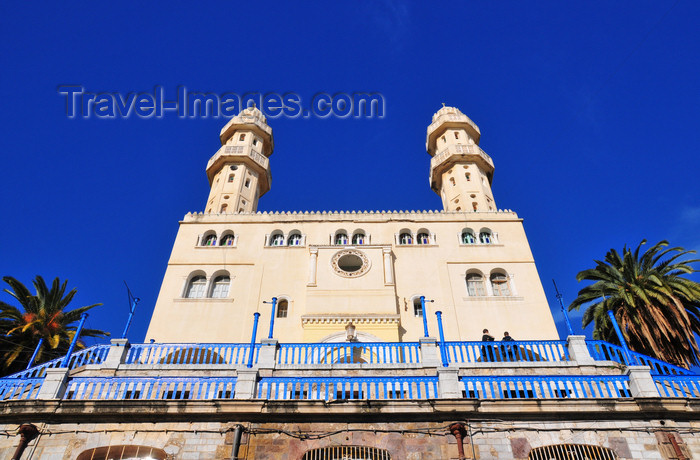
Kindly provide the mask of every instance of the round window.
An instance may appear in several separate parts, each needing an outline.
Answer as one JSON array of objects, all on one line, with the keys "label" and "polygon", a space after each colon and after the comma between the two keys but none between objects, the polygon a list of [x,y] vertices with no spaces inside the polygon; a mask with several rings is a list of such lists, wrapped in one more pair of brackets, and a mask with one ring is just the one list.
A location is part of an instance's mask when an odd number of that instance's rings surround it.
[{"label": "round window", "polygon": [[363,252],[353,249],[338,251],[332,258],[331,265],[337,275],[350,278],[363,276],[370,268],[370,260]]},{"label": "round window", "polygon": [[363,265],[363,261],[359,256],[352,254],[345,254],[339,258],[338,263],[338,267],[342,270],[348,272],[355,272],[361,269]]}]

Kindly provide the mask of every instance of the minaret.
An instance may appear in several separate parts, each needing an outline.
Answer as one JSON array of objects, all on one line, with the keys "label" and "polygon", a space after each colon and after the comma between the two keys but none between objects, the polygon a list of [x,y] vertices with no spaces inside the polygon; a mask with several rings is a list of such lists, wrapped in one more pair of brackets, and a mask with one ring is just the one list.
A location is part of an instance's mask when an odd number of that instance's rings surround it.
[{"label": "minaret", "polygon": [[274,145],[271,127],[267,125],[265,116],[256,107],[243,110],[229,121],[219,133],[222,146],[208,162],[206,170],[211,189],[205,210],[206,213],[229,213],[256,212],[259,198],[270,190],[271,178],[268,157],[273,153]]},{"label": "minaret", "polygon": [[457,108],[447,106],[442,108],[432,116],[432,122],[427,129],[426,146],[427,151],[432,157],[430,167],[430,184],[432,189],[442,197],[444,211],[491,211],[497,209],[491,189],[494,169],[493,161],[479,146],[480,132],[478,126]]}]

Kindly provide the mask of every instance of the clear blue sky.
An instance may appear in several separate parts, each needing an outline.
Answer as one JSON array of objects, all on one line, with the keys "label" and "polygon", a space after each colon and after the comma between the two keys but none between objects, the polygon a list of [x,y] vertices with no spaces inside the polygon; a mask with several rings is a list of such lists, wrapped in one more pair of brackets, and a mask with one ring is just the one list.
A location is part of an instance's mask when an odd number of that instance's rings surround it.
[{"label": "clear blue sky", "polygon": [[89,326],[120,334],[128,311],[123,279],[142,300],[129,336],[132,341],[143,341],[177,229],[177,223],[188,211],[202,211],[209,191],[204,166],[219,145],[218,134],[225,119],[180,119],[173,115],[158,119],[68,119],[57,85],[78,84],[93,92],[151,91],[156,84],[173,93],[179,84],[192,90],[217,92],[295,92],[307,99],[317,92],[379,91],[386,99],[385,119],[271,119],[277,146],[272,159],[273,189],[260,201],[260,210],[325,210],[440,209],[439,197],[429,189],[425,129],[442,102],[458,107],[478,124],[482,132],[481,146],[495,160],[494,194],[498,207],[516,210],[524,222],[548,299],[561,327],[561,318],[550,280],[555,277],[568,302],[581,287],[574,277],[612,247],[662,239],[700,250],[700,212],[697,151],[700,144],[700,41],[697,37],[700,9],[698,1],[656,1],[399,3],[390,1],[265,4],[261,2],[73,2],[67,3],[3,2],[0,8],[0,118],[2,217],[0,228],[0,275],[13,275],[28,285],[35,275],[66,278],[78,291],[75,305],[104,302],[90,317]]}]

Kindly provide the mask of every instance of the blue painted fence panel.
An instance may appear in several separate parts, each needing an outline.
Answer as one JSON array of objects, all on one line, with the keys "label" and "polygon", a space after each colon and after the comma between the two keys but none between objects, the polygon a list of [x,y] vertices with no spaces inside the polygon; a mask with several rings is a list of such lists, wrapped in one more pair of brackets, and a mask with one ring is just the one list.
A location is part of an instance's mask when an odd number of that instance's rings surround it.
[{"label": "blue painted fence panel", "polygon": [[632,396],[629,387],[629,378],[625,376],[478,376],[468,377],[464,376],[459,379],[464,398],[481,399],[544,399],[577,398],[627,398]]},{"label": "blue painted fence panel", "polygon": [[445,347],[447,354],[448,362],[455,363],[500,362],[540,362],[544,361],[553,362],[568,361],[570,359],[567,345],[565,341],[522,341],[500,342],[454,342],[445,342]]},{"label": "blue painted fence panel", "polygon": [[660,395],[661,397],[666,397],[700,398],[700,375],[672,376],[658,375],[653,377]]},{"label": "blue painted fence panel", "polygon": [[304,343],[280,344],[277,353],[277,363],[291,365],[324,364],[363,363],[378,364],[420,364],[420,345],[416,342],[384,342],[380,343],[362,342],[343,342],[341,343]]},{"label": "blue painted fence panel", "polygon": [[276,378],[261,378],[257,385],[256,399],[282,400],[358,400],[367,399],[371,400],[394,399],[433,399],[438,397],[438,377],[379,377],[371,378],[367,377],[289,378],[284,377]]},{"label": "blue painted fence panel", "polygon": [[32,399],[36,399],[43,383],[44,379],[42,378],[2,378],[0,381],[0,400],[11,400]]},{"label": "blue painted fence panel", "polygon": [[692,373],[688,370],[657,359],[630,350],[630,354],[634,362],[632,363],[627,363],[623,348],[620,346],[603,341],[588,340],[586,343],[589,351],[594,360],[601,361],[611,361],[626,365],[643,365],[651,368],[651,373],[655,375],[691,375]]},{"label": "blue painted fence panel", "polygon": [[[250,350],[250,344],[155,344],[135,344],[131,346],[126,355],[125,364],[142,364],[147,365],[166,364],[175,365],[204,364],[208,365],[215,364],[246,365]],[[260,348],[260,344],[256,344],[254,350],[254,362],[257,363]]]},{"label": "blue painted fence panel", "polygon": [[63,399],[76,400],[192,400],[217,399],[232,399],[234,395],[236,377],[181,377],[177,378],[163,377],[107,377],[103,378],[89,377],[77,377],[69,380],[66,393]]},{"label": "blue painted fence panel", "polygon": [[[103,344],[81,350],[72,354],[68,368],[73,369],[90,364],[101,364],[106,358],[110,348],[109,344]],[[61,367],[64,356],[56,359],[46,362],[26,370],[8,376],[8,378],[28,378],[43,377],[46,373],[46,369],[51,368],[56,368]]]}]

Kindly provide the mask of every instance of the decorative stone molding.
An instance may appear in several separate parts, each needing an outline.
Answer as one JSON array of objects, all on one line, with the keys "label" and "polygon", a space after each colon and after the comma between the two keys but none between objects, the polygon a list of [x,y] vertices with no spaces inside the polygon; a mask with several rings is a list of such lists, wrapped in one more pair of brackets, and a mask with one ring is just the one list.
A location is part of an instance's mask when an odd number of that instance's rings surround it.
[{"label": "decorative stone molding", "polygon": [[[345,249],[337,252],[331,259],[331,267],[337,275],[348,278],[357,278],[367,273],[371,267],[371,261],[364,252],[354,249]],[[347,271],[342,268],[341,265],[340,259],[347,256],[353,256],[358,257],[361,261],[361,265],[359,269],[352,271]]]},{"label": "decorative stone molding", "polygon": [[355,315],[349,314],[347,315],[305,315],[301,318],[303,326],[310,325],[344,325],[351,322],[355,325],[371,324],[399,325],[400,315]]}]

